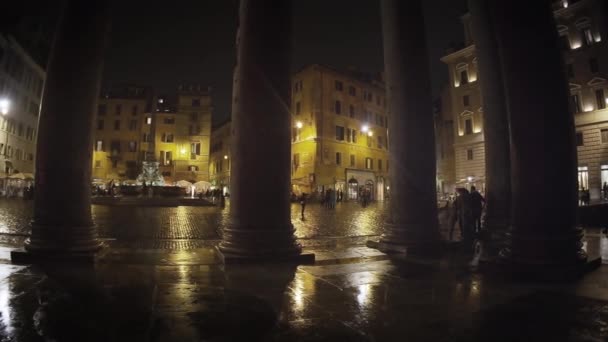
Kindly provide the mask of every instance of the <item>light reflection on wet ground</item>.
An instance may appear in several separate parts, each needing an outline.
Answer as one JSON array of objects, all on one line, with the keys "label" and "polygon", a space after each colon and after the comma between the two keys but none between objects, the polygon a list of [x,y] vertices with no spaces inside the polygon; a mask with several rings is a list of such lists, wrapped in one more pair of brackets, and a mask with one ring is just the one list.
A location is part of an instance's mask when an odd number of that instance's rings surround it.
[{"label": "light reflection on wet ground", "polygon": [[[129,207],[92,205],[92,213],[101,237],[123,240],[146,239],[219,239],[218,233],[227,223],[228,207],[223,209],[215,207]],[[334,237],[339,236],[365,236],[382,234],[382,223],[385,219],[386,208],[384,203],[377,203],[364,208],[355,203],[341,203],[333,210],[327,209],[318,204],[309,204],[306,209],[305,220],[301,221],[299,204],[292,204],[292,221],[298,238]],[[0,234],[29,234],[28,226],[32,216],[32,202],[15,199],[0,199]]]}]

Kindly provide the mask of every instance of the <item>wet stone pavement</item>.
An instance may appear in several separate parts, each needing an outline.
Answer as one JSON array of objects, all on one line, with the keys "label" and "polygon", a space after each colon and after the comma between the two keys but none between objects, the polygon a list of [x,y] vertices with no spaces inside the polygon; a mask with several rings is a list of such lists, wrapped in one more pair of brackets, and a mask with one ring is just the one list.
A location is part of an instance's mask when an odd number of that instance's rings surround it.
[{"label": "wet stone pavement", "polygon": [[[603,266],[574,283],[529,283],[469,272],[467,256],[450,249],[441,258],[420,260],[390,257],[361,245],[367,237],[379,234],[385,212],[383,207],[359,208],[345,205],[330,214],[323,208],[311,206],[305,222],[296,220],[299,208],[294,206],[294,224],[302,241],[308,241],[307,249],[317,254],[317,263],[310,265],[220,265],[212,250],[227,212],[212,208],[149,208],[93,207],[95,219],[107,244],[97,264],[88,266],[64,264],[13,265],[8,258],[10,250],[21,245],[31,216],[31,204],[25,202],[3,203],[0,209],[0,284],[0,341],[316,341],[608,341],[608,266]],[[598,230],[589,229],[585,243],[588,249],[608,257],[608,239]]]}]

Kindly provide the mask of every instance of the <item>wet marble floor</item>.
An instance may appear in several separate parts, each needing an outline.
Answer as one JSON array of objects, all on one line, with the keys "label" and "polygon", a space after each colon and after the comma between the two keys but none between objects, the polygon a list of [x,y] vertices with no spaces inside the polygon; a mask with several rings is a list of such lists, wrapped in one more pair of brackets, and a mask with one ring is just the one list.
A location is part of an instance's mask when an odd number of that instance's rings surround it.
[{"label": "wet marble floor", "polygon": [[452,253],[436,260],[372,259],[304,266],[273,265],[255,266],[223,266],[215,264],[194,264],[181,261],[165,265],[138,263],[99,263],[95,266],[55,265],[23,266],[0,264],[0,341],[359,341],[603,341],[608,339],[608,266],[603,266],[575,283],[524,283],[468,272],[466,257]]}]

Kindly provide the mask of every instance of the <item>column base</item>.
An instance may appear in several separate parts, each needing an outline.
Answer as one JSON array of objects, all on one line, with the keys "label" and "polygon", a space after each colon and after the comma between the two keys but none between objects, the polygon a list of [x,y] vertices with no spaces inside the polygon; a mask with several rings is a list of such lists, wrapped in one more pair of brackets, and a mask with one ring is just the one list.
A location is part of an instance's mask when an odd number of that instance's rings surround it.
[{"label": "column base", "polygon": [[509,226],[506,222],[502,221],[488,220],[482,228],[479,238],[480,242],[483,246],[479,258],[479,263],[485,263],[490,262],[498,257],[501,250],[505,248]]},{"label": "column base", "polygon": [[406,227],[389,224],[385,224],[385,232],[378,243],[376,248],[380,251],[387,254],[395,253],[400,254],[423,256],[432,256],[440,254],[441,250],[441,244],[438,230],[433,231],[429,231],[427,227],[411,225]]},{"label": "column base", "polygon": [[252,227],[234,227],[228,228],[223,231],[223,237],[222,241],[216,249],[218,256],[223,264],[253,263],[264,263],[271,262],[282,263],[286,262],[301,263],[314,263],[314,254],[302,254],[302,248],[296,241],[294,234],[294,228],[289,223],[289,227],[282,229],[259,229]]}]

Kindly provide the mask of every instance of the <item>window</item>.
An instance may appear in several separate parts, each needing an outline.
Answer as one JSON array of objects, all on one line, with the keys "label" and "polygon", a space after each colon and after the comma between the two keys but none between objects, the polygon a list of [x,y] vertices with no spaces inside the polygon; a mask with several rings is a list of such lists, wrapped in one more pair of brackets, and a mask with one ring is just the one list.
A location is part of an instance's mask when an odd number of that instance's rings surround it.
[{"label": "window", "polygon": [[119,120],[115,120],[114,125],[114,130],[120,130],[120,125],[121,121]]},{"label": "window", "polygon": [[200,107],[201,104],[200,99],[192,99],[192,107]]},{"label": "window", "polygon": [[19,123],[18,126],[18,136],[23,136],[24,131],[24,127],[22,123]]},{"label": "window", "polygon": [[293,164],[294,170],[297,170],[299,168],[300,164],[300,155],[297,153],[293,155]]},{"label": "window", "polygon": [[335,108],[334,106],[335,113],[339,115],[340,113],[341,115],[341,102],[337,100],[335,102]]},{"label": "window", "polygon": [[590,58],[589,61],[590,72],[595,73],[599,72],[599,67],[598,62],[596,58]]},{"label": "window", "polygon": [[597,105],[597,109],[605,109],[606,107],[606,98],[604,94],[604,89],[602,88],[600,89],[596,89],[595,92]]},{"label": "window", "polygon": [[344,127],[340,126],[336,126],[336,140],[340,141],[344,141],[345,139],[345,131]]},{"label": "window", "polygon": [[356,96],[356,88],[353,86],[349,86],[349,90],[348,91],[349,95],[354,96]]},{"label": "window", "polygon": [[296,107],[295,114],[298,115],[300,114],[301,110],[301,104],[300,102],[296,102]]},{"label": "window", "polygon": [[95,146],[95,151],[104,151],[103,141],[101,140],[97,140]]},{"label": "window", "polygon": [[296,127],[293,127],[292,130],[292,138],[294,142],[300,141],[300,137],[301,129]]},{"label": "window", "polygon": [[348,128],[346,130],[346,140],[347,142],[351,142],[352,140],[352,129]]},{"label": "window", "polygon": [[121,152],[121,146],[120,141],[114,140],[110,142],[110,150],[113,155],[115,155]]},{"label": "window", "polygon": [[335,84],[335,89],[338,91],[343,91],[343,83],[341,81],[337,81],[336,79]]},{"label": "window", "polygon": [[342,153],[338,152],[336,152],[336,165],[341,165],[342,163]]},{"label": "window", "polygon": [[588,177],[589,179],[588,171],[588,167],[586,166],[579,166],[578,169],[578,189],[580,190],[584,190],[589,189],[588,184]]},{"label": "window", "polygon": [[366,158],[365,161],[366,169],[370,169],[369,170],[373,169],[373,159],[369,158]]},{"label": "window", "polygon": [[163,133],[162,136],[161,141],[168,143],[172,142],[174,141],[174,137],[173,134],[167,133]]},{"label": "window", "polygon": [[378,170],[381,171],[382,171],[383,166],[383,162],[380,158],[378,161]]},{"label": "window", "polygon": [[161,165],[170,165],[172,160],[172,152],[170,151],[160,151],[160,161]]},{"label": "window", "polygon": [[569,78],[574,78],[575,76],[574,72],[574,68],[573,64],[567,64],[567,74]]},{"label": "window", "polygon": [[373,137],[368,135],[367,138],[367,147],[371,148],[372,146]]},{"label": "window", "polygon": [[201,144],[199,143],[191,143],[191,158],[192,160],[196,159],[196,156],[200,156],[201,152]]},{"label": "window", "polygon": [[152,135],[149,133],[144,133],[143,136],[142,141],[145,142],[151,142],[152,138]]},{"label": "window", "polygon": [[130,120],[129,125],[129,130],[131,131],[135,131],[137,128],[137,120]]},{"label": "window", "polygon": [[601,143],[608,143],[608,129],[601,129],[600,134],[601,132]]},{"label": "window", "polygon": [[95,163],[95,168],[101,168],[101,162],[100,160],[96,160]]},{"label": "window", "polygon": [[587,27],[588,28],[583,28],[581,31],[583,35],[583,39],[585,44],[588,45],[592,45],[594,41],[593,39],[593,35],[591,31],[591,28]]},{"label": "window", "polygon": [[103,130],[104,128],[104,120],[98,120],[97,125],[97,130]]},{"label": "window", "polygon": [[301,81],[296,81],[294,85],[294,93],[298,93],[298,92],[302,91],[303,87],[303,82]]},{"label": "window", "polygon": [[581,132],[576,132],[576,140],[577,146],[584,146],[583,133]]},{"label": "window", "polygon": [[133,115],[131,116],[136,116],[138,112],[138,106],[136,105],[135,104],[132,108],[131,114]]},{"label": "window", "polygon": [[559,36],[560,46],[563,50],[568,51],[571,49],[569,37],[567,33],[567,32],[564,34],[562,34]]},{"label": "window", "polygon": [[467,160],[473,160],[474,158],[473,151],[472,149],[468,149],[467,152]]},{"label": "window", "polygon": [[463,105],[465,106],[469,106],[470,104],[470,97],[469,95],[465,95],[464,97],[463,95]]},{"label": "window", "polygon": [[377,136],[377,148],[382,149],[384,146],[384,140],[382,136]]},{"label": "window", "polygon": [[198,120],[198,113],[194,112],[195,113],[191,113],[190,116],[190,121],[194,122]]},{"label": "window", "polygon": [[352,141],[353,143],[357,143],[357,131],[353,129],[352,132]]},{"label": "window", "polygon": [[470,135],[468,134],[473,134],[473,130],[472,119],[466,119],[465,122],[465,134]]},{"label": "window", "polygon": [[105,104],[102,104],[98,105],[98,116],[102,116],[106,115],[107,111],[107,105]]},{"label": "window", "polygon": [[460,71],[460,84],[463,85],[467,84],[469,83],[468,70],[465,69]]},{"label": "window", "polygon": [[122,105],[121,104],[117,104],[115,108],[115,115],[121,115],[122,107]]},{"label": "window", "polygon": [[163,123],[166,124],[175,124],[175,118],[173,117],[167,117],[163,119]]},{"label": "window", "polygon": [[151,125],[152,121],[152,118],[151,117],[147,117],[146,120],[146,124]]},{"label": "window", "polygon": [[571,109],[573,113],[580,113],[581,111],[581,106],[578,94],[574,94],[570,96],[570,101]]},{"label": "window", "polygon": [[133,141],[129,141],[128,144],[128,151],[131,152],[136,152],[137,150],[137,142]]},{"label": "window", "polygon": [[350,158],[350,165],[351,167],[355,167],[355,163],[356,159],[355,160],[355,155],[352,155],[351,153]]},{"label": "window", "polygon": [[350,118],[355,118],[355,109],[353,105],[350,105],[349,108],[349,114]]}]

